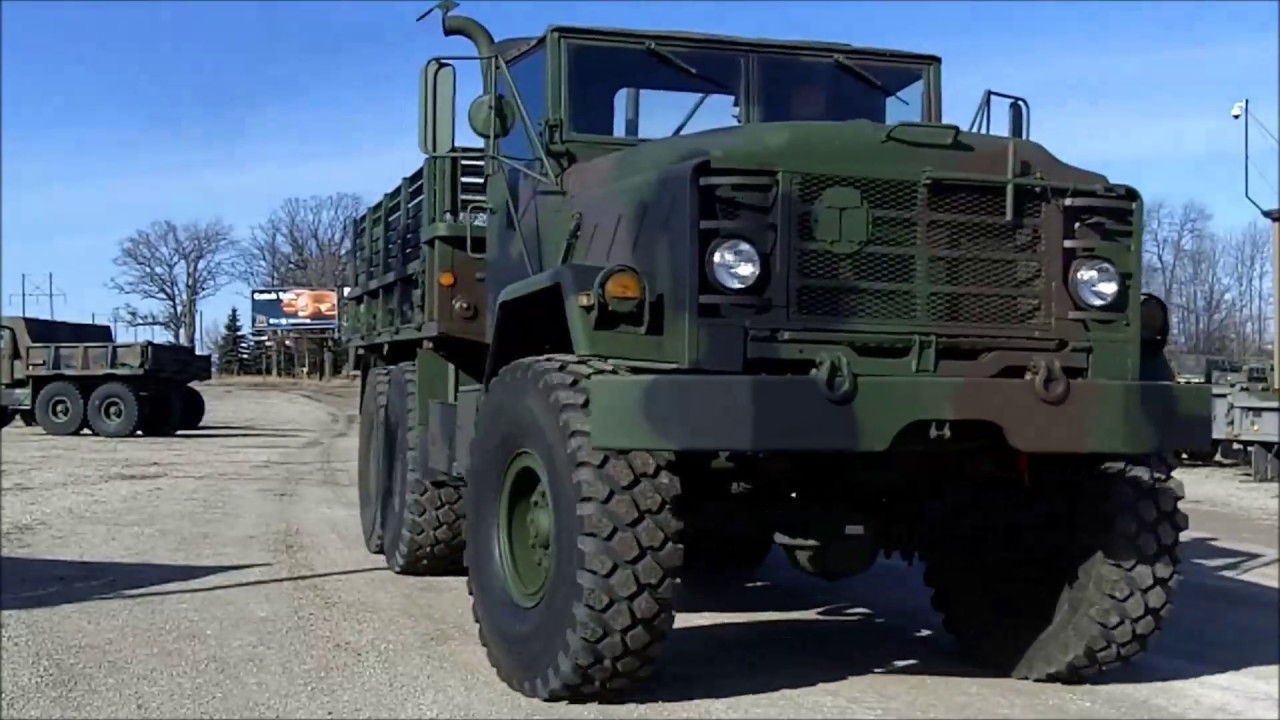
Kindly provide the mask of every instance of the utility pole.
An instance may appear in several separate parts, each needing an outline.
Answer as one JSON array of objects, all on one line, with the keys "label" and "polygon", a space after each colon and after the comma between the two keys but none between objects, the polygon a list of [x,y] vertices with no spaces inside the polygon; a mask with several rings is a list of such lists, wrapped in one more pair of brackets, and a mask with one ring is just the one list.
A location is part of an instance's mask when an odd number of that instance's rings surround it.
[{"label": "utility pole", "polygon": [[49,319],[54,319],[54,297],[62,297],[65,303],[66,296],[63,292],[56,290],[53,281],[53,275],[50,271],[47,275],[47,284],[43,289],[37,284],[28,285],[28,274],[24,273],[21,276],[21,293],[11,294],[7,298],[11,303],[14,297],[20,297],[21,315],[27,317],[27,298],[47,299],[49,306]]},{"label": "utility pole", "polygon": [[1277,204],[1269,208],[1264,207],[1250,195],[1249,186],[1249,125],[1251,119],[1259,124],[1263,131],[1275,142],[1277,138],[1249,111],[1249,102],[1247,98],[1233,106],[1232,118],[1244,120],[1244,191],[1246,199],[1271,223],[1272,285],[1273,317],[1272,356],[1272,389],[1280,394],[1280,197],[1277,197]]}]

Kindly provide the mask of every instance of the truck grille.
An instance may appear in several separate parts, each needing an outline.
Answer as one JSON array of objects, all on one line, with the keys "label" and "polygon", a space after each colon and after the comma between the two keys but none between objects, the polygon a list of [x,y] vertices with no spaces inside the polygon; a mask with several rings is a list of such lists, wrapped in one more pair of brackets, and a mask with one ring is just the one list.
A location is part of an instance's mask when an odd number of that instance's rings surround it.
[{"label": "truck grille", "polygon": [[[1040,229],[1040,204],[1029,194],[1017,199],[1014,222],[1005,221],[1005,187],[904,181],[819,175],[798,175],[791,184],[795,211],[791,317],[843,322],[963,328],[992,331],[1038,329],[1049,324],[1049,289],[1044,270],[1044,244]],[[837,225],[866,222],[862,231],[836,230],[834,243],[829,219],[822,237],[814,230],[815,213],[832,213],[821,208],[838,196],[846,207],[855,190],[865,210],[852,213],[846,210]]]}]

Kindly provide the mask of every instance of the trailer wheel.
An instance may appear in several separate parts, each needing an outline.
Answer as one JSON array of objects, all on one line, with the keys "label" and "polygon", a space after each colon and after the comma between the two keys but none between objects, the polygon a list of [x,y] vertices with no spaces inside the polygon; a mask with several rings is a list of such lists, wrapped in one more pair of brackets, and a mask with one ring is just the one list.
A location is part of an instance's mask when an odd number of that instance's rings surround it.
[{"label": "trailer wheel", "polygon": [[148,394],[143,404],[140,428],[144,435],[156,437],[164,437],[173,436],[180,428],[182,413],[181,395],[169,388],[164,388]]},{"label": "trailer wheel", "polygon": [[59,436],[73,435],[84,427],[85,413],[85,403],[76,385],[68,381],[55,381],[44,387],[38,395],[35,406],[35,416],[38,424],[47,434]]},{"label": "trailer wheel", "polygon": [[370,553],[378,554],[382,552],[382,520],[380,512],[381,498],[386,486],[385,413],[390,367],[376,367],[369,372],[363,393],[360,416],[357,475],[357,484],[361,524],[365,546]]},{"label": "trailer wheel", "polygon": [[119,438],[131,435],[137,430],[140,414],[139,402],[136,392],[128,384],[120,382],[108,382],[96,388],[90,396],[87,409],[88,422],[94,433],[102,437]]},{"label": "trailer wheel", "polygon": [[199,427],[205,415],[206,405],[202,394],[195,388],[189,385],[183,385],[177,390],[181,397],[181,421],[179,429],[184,430],[194,430]]},{"label": "trailer wheel", "polygon": [[417,407],[416,363],[406,363],[391,369],[387,393],[383,442],[385,467],[381,514],[384,537],[383,550],[388,567],[397,574],[414,575],[439,575],[460,573],[463,569],[463,528],[465,515],[462,489],[454,484],[451,477],[429,468],[426,463],[426,448],[421,447],[421,435]]},{"label": "trailer wheel", "polygon": [[568,355],[522,359],[504,368],[491,385],[480,408],[467,483],[466,552],[473,612],[489,661],[506,684],[522,694],[545,700],[583,700],[632,687],[649,677],[674,620],[673,593],[682,562],[680,523],[671,508],[679,493],[679,481],[669,470],[670,455],[645,452],[603,452],[592,448],[585,381],[593,374],[613,372],[609,365]]}]

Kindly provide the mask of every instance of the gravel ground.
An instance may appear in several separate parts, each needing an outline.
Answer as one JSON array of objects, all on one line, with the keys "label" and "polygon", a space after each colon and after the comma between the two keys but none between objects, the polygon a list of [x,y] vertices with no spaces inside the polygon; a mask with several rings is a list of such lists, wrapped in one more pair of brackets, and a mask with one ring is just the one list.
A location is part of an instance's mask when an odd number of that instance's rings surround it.
[{"label": "gravel ground", "polygon": [[463,580],[395,578],[361,547],[354,485],[355,397],[350,386],[321,390],[268,384],[257,386],[207,386],[207,428],[171,439],[54,438],[21,426],[5,428],[0,444],[0,644],[0,716],[17,717],[993,717],[1280,717],[1280,632],[1277,627],[1276,488],[1240,485],[1229,470],[1195,467],[1184,470],[1193,529],[1185,537],[1186,577],[1172,624],[1150,654],[1095,686],[1063,687],[984,677],[958,659],[930,610],[918,568],[887,562],[860,578],[832,585],[797,576],[774,557],[757,584],[711,609],[685,602],[664,660],[660,683],[627,704],[603,706],[546,705],[520,697],[497,682],[476,639]]}]

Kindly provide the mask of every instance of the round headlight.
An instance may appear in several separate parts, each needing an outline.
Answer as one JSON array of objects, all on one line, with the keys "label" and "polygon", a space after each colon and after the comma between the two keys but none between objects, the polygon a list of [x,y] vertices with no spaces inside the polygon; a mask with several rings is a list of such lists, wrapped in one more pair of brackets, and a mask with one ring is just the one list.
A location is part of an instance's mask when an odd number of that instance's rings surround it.
[{"label": "round headlight", "polygon": [[750,286],[759,278],[762,268],[760,256],[756,249],[748,242],[738,239],[727,239],[714,246],[708,258],[709,271],[716,282],[727,290],[742,290]]},{"label": "round headlight", "polygon": [[1071,283],[1076,295],[1082,303],[1093,308],[1100,308],[1110,304],[1120,295],[1122,283],[1119,273],[1113,264],[1103,259],[1088,259],[1075,264],[1072,270]]}]

